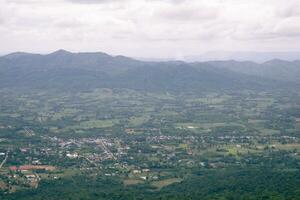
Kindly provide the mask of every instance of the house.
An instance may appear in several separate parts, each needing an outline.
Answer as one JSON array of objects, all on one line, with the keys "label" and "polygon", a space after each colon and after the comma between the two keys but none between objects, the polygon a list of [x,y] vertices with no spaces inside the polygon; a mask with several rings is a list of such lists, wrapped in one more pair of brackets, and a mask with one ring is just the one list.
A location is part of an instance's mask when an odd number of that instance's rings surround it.
[{"label": "house", "polygon": [[68,153],[65,155],[69,158],[73,159],[78,158],[79,155],[76,153],[70,154],[72,153]]},{"label": "house", "polygon": [[12,166],[8,168],[12,171],[17,171],[18,168],[16,166]]},{"label": "house", "polygon": [[141,174],[141,170],[133,170],[133,174]]}]

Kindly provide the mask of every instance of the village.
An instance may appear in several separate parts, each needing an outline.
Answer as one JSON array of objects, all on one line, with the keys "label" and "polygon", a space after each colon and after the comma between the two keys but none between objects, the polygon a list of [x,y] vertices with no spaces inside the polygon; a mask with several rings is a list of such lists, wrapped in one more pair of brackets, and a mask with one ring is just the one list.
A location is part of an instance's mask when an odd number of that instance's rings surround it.
[{"label": "village", "polygon": [[[157,182],[163,180],[174,180],[175,182],[183,179],[186,169],[195,167],[210,169],[225,168],[231,166],[237,166],[246,164],[254,161],[253,154],[266,156],[272,153],[290,149],[286,154],[295,158],[300,157],[297,150],[300,139],[296,137],[286,136],[274,136],[270,137],[253,135],[233,135],[229,136],[193,135],[186,136],[178,135],[164,135],[160,130],[150,135],[145,134],[136,136],[133,132],[140,131],[133,128],[124,130],[125,134],[121,137],[101,137],[64,139],[62,138],[46,136],[41,136],[41,143],[30,144],[26,147],[12,148],[7,151],[0,152],[0,159],[3,159],[0,169],[1,183],[1,189],[10,193],[25,187],[33,188],[37,188],[41,180],[58,180],[67,176],[73,176],[84,173],[92,174],[96,174],[108,177],[117,177],[122,179],[125,185],[139,184],[145,182]],[[179,170],[180,175],[172,173],[173,169]],[[7,141],[4,137],[1,141]]]}]

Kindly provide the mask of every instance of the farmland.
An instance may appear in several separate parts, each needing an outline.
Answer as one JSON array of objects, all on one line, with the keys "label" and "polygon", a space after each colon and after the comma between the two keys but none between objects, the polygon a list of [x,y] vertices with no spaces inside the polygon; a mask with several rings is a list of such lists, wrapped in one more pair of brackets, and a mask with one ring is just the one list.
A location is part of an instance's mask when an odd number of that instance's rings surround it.
[{"label": "farmland", "polygon": [[[7,157],[0,171],[0,191],[1,199],[25,198],[32,195],[32,199],[40,199],[40,192],[60,198],[70,196],[68,187],[79,188],[77,198],[92,199],[94,194],[99,199],[118,199],[118,194],[128,200],[133,196],[151,199],[155,193],[156,198],[174,199],[170,191],[183,198],[186,193],[181,191],[190,191],[188,195],[200,195],[194,192],[200,188],[203,199],[213,199],[225,194],[232,198],[257,197],[251,193],[242,193],[238,196],[225,192],[234,188],[247,187],[244,179],[251,177],[260,184],[271,184],[263,177],[268,175],[269,179],[276,181],[279,173],[282,180],[287,180],[284,184],[299,182],[298,174],[300,167],[300,142],[299,113],[295,111],[300,109],[300,97],[298,93],[277,91],[262,92],[250,91],[215,93],[155,93],[126,89],[110,89],[106,88],[79,92],[65,92],[33,90],[24,92],[18,90],[10,91],[1,89],[0,114],[0,162]],[[285,198],[294,193],[297,189],[285,189],[291,193],[276,193],[277,184],[269,187],[273,196]],[[65,186],[65,193],[57,193],[61,184]],[[272,195],[264,191],[257,191],[262,195]],[[217,191],[209,192],[213,188],[221,188]],[[258,172],[268,170],[264,173],[256,173]],[[88,187],[93,183],[93,188]],[[104,186],[109,183],[110,187]]]}]

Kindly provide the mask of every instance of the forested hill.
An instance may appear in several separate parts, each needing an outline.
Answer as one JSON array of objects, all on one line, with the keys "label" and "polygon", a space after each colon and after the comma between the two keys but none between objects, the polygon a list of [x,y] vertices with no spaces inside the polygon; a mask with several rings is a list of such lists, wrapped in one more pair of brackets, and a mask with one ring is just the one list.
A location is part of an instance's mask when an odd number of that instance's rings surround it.
[{"label": "forested hill", "polygon": [[[278,80],[286,82],[300,83],[300,61],[298,60],[292,62],[276,59],[274,59],[260,64],[253,62],[248,61],[246,62],[241,62],[230,60],[232,61],[216,61],[208,62],[209,65],[213,66],[218,68],[231,70],[240,73],[257,76],[274,80]],[[199,63],[202,64],[204,63]]]},{"label": "forested hill", "polygon": [[[179,61],[161,62],[144,62],[122,56],[113,56],[103,53],[73,53],[63,50],[59,50],[47,55],[25,53],[19,52],[0,57],[0,87],[5,88],[19,87],[26,88],[34,88],[45,89],[50,88],[64,90],[82,90],[96,88],[125,88],[142,90],[147,91],[190,91],[256,89],[271,89],[281,87],[298,87],[300,72],[299,62],[286,62],[280,63],[273,61],[263,64],[261,69],[259,64],[230,61],[209,62],[201,63],[187,63]],[[290,74],[288,70],[292,70]]]}]

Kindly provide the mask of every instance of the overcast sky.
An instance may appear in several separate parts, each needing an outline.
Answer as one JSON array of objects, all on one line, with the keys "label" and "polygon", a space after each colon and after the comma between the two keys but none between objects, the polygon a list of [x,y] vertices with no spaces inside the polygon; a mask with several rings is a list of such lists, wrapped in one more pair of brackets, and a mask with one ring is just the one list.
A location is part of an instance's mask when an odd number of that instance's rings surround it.
[{"label": "overcast sky", "polygon": [[197,55],[207,51],[225,50],[230,51],[300,51],[300,0],[295,0],[0,0],[0,53],[6,53],[16,51],[38,52],[45,53],[60,49],[66,49],[72,51],[102,51],[112,54],[119,54],[137,57],[174,57],[179,58],[186,55]]}]

